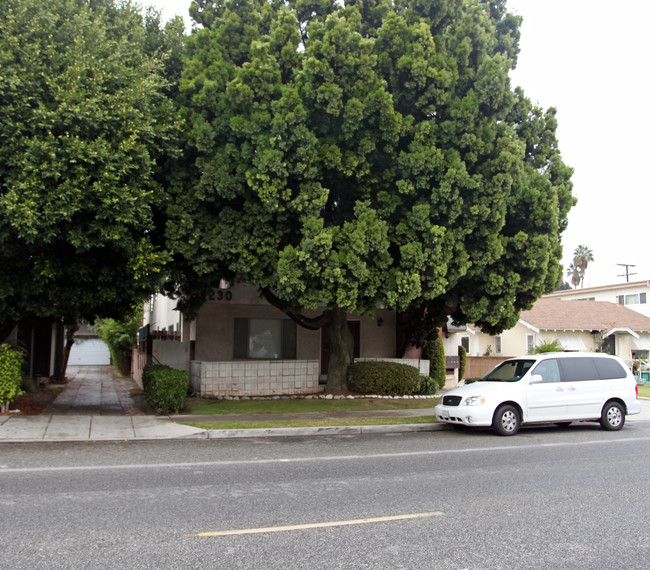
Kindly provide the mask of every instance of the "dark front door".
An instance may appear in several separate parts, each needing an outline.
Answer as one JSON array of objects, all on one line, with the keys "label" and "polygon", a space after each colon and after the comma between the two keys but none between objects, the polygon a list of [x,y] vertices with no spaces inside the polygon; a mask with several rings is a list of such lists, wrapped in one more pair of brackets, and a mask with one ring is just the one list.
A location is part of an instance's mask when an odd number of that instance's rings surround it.
[{"label": "dark front door", "polygon": [[604,339],[601,348],[601,352],[611,355],[615,355],[615,335],[611,335]]}]

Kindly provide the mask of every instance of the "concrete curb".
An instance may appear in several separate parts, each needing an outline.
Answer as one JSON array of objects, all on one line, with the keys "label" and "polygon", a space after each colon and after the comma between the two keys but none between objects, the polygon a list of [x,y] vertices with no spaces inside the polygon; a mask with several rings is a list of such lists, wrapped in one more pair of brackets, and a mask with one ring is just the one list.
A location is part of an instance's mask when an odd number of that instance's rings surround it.
[{"label": "concrete curb", "polygon": [[208,439],[251,438],[256,437],[288,437],[311,436],[352,435],[387,433],[417,432],[435,431],[446,428],[442,424],[408,424],[386,425],[348,426],[329,426],[315,427],[281,428],[239,429],[217,430],[206,430]]},{"label": "concrete curb", "polygon": [[428,432],[446,429],[443,424],[397,424],[395,425],[339,426],[287,428],[236,429],[222,430],[204,430],[186,434],[177,434],[166,436],[139,436],[109,437],[80,437],[40,438],[8,439],[0,440],[0,444],[31,443],[57,443],[94,442],[167,441],[182,441],[196,439],[220,439],[274,437],[297,437],[374,434],[385,433]]}]

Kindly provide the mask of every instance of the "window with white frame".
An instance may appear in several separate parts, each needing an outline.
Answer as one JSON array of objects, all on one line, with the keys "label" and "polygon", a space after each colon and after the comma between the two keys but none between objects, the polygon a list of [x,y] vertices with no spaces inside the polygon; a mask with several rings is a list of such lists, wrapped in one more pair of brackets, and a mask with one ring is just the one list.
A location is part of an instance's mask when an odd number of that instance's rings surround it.
[{"label": "window with white frame", "polygon": [[535,338],[534,334],[529,334],[527,335],[526,336],[526,348],[527,354],[531,354],[534,352],[535,346]]},{"label": "window with white frame", "polygon": [[235,318],[234,323],[234,359],[296,359],[296,323],[288,319],[240,318]]},{"label": "window with white frame", "polygon": [[623,295],[618,295],[617,300],[618,304],[622,305],[626,305],[647,304],[647,295],[644,291],[640,293],[631,294]]},{"label": "window with white frame", "polygon": [[468,355],[470,350],[470,340],[469,336],[464,336],[460,338],[461,344],[461,345],[465,350]]},{"label": "window with white frame", "polygon": [[499,335],[494,337],[495,347],[495,354],[502,354],[502,337],[503,336]]}]

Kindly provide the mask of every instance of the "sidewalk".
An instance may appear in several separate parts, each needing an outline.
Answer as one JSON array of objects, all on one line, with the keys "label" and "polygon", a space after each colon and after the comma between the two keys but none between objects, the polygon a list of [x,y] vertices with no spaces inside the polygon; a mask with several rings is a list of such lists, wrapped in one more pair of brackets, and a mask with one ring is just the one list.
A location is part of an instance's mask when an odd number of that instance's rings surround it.
[{"label": "sidewalk", "polygon": [[434,415],[432,410],[402,410],[367,412],[347,412],[335,414],[271,414],[212,416],[195,416],[185,415],[165,416],[145,415],[129,392],[131,381],[120,377],[111,366],[75,366],[67,369],[68,384],[49,407],[37,416],[6,415],[0,417],[0,443],[24,442],[150,440],[167,439],[218,439],[240,437],[320,435],[327,434],[351,434],[399,431],[428,431],[439,429],[438,424],[427,424],[364,426],[347,426],[267,429],[206,430],[176,423],[183,421],[256,421],[290,419],[321,419],[325,417],[375,417],[405,415]]},{"label": "sidewalk", "polygon": [[[166,439],[217,439],[237,437],[302,436],[321,435],[432,431],[447,428],[436,423],[420,424],[252,429],[206,430],[184,425],[176,422],[249,421],[397,416],[422,416],[433,415],[433,409],[375,411],[371,412],[309,413],[297,414],[252,414],[209,416],[178,415],[166,416],[145,415],[136,401],[130,394],[131,381],[120,377],[111,366],[79,366],[69,367],[67,375],[70,381],[49,407],[38,416],[0,415],[0,443],[31,442],[155,440]],[[642,400],[642,414],[627,417],[626,422],[650,421],[650,400]]]},{"label": "sidewalk", "polygon": [[175,423],[167,416],[144,415],[135,399],[130,395],[129,390],[133,385],[131,381],[123,378],[111,366],[74,366],[67,369],[68,384],[49,407],[37,416],[6,415],[0,416],[0,442],[71,441],[144,440],[161,439],[175,439],[189,437],[206,437],[204,430]]}]

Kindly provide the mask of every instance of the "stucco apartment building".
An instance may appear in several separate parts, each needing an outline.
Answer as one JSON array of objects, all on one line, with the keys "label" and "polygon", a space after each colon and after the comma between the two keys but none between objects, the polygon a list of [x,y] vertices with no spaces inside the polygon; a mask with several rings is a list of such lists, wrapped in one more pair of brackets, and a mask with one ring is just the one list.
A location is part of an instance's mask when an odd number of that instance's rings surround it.
[{"label": "stucco apartment building", "polygon": [[558,299],[600,301],[605,301],[619,304],[636,311],[650,318],[650,281],[637,281],[625,283],[594,287],[567,290],[554,292],[545,296],[545,298]]},{"label": "stucco apartment building", "polygon": [[[175,308],[175,302],[163,296],[154,297],[145,310],[144,325],[140,333],[140,345],[134,361],[133,377],[138,380],[145,362],[158,362],[189,371],[192,390],[201,396],[238,395],[311,394],[321,390],[329,363],[329,342],[324,330],[305,330],[260,296],[257,288],[241,284],[231,285],[223,283],[221,288],[214,289],[194,321],[186,322]],[[392,311],[377,308],[372,317],[348,315],[348,324],[355,341],[354,358],[390,360],[403,356],[398,346],[396,314]],[[399,360],[415,366],[423,373],[429,373],[429,362],[417,358]]]}]

